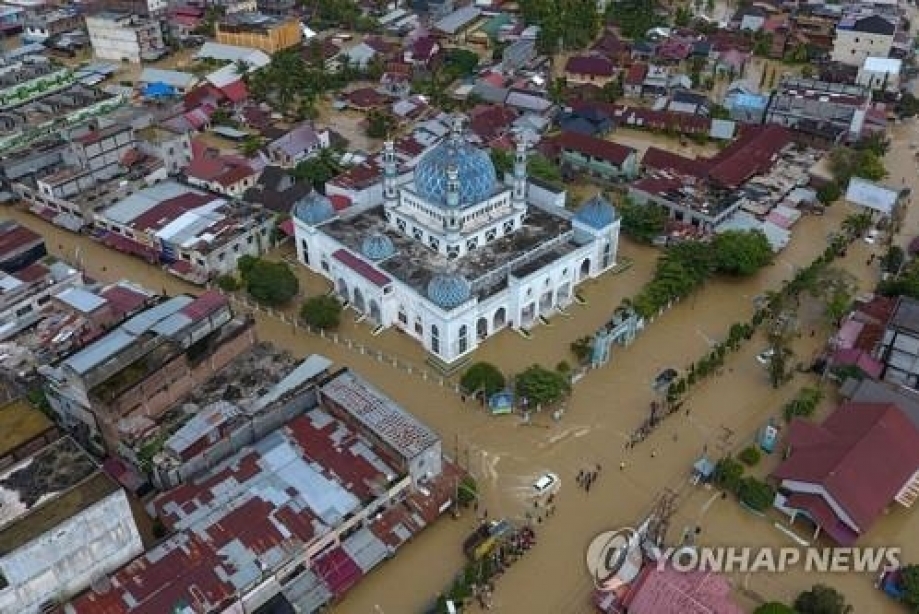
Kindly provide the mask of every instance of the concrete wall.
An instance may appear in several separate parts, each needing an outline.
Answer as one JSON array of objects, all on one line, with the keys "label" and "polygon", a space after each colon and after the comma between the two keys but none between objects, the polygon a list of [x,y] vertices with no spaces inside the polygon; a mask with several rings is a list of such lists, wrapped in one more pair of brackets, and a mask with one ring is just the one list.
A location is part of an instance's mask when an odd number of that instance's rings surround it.
[{"label": "concrete wall", "polygon": [[156,419],[194,389],[202,384],[235,358],[253,346],[257,342],[254,327],[250,324],[220,346],[206,359],[194,367],[190,366],[184,353],[171,360],[141,382],[124,393],[108,405],[99,404],[95,409],[104,439],[111,450],[116,449],[121,437],[117,425],[123,417],[137,414]]},{"label": "concrete wall", "polygon": [[95,577],[112,572],[141,553],[143,549],[126,494],[120,489],[100,501],[76,514],[43,535],[0,557],[0,571],[9,583],[8,587],[0,591],[0,613],[36,614],[44,602],[59,596],[72,595],[85,589]]}]

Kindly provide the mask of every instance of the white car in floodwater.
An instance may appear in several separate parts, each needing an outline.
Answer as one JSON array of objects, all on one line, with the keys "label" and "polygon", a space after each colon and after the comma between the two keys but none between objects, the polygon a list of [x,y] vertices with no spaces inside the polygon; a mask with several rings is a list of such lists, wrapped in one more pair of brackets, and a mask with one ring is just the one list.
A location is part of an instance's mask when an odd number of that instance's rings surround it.
[{"label": "white car in floodwater", "polygon": [[770,348],[761,352],[756,356],[756,360],[761,364],[765,366],[770,362],[775,353],[775,349]]},{"label": "white car in floodwater", "polygon": [[551,472],[547,472],[538,478],[533,484],[533,488],[537,497],[547,494],[554,494],[559,487],[560,481],[557,475]]}]

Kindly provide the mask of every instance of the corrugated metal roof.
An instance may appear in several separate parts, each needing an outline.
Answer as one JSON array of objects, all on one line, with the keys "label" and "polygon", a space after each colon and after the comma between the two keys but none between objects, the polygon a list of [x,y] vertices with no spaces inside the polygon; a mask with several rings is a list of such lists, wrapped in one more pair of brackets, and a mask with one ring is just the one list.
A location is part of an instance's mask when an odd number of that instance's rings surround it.
[{"label": "corrugated metal roof", "polygon": [[449,34],[453,34],[479,17],[482,13],[481,9],[474,6],[467,6],[456,10],[435,23],[434,28]]},{"label": "corrugated metal roof", "polygon": [[125,225],[161,202],[170,199],[189,193],[202,194],[203,192],[170,180],[145,188],[113,205],[104,210],[100,215],[104,218],[120,224]]},{"label": "corrugated metal roof", "polygon": [[284,587],[282,591],[289,601],[301,612],[315,612],[328,603],[334,596],[322,580],[311,571],[307,570],[291,583]]},{"label": "corrugated metal roof", "polygon": [[74,287],[65,290],[57,294],[56,298],[71,307],[83,313],[90,313],[107,304],[106,299],[82,288]]},{"label": "corrugated metal roof", "polygon": [[124,323],[121,328],[137,337],[151,329],[162,320],[172,315],[191,303],[195,299],[186,295],[181,295],[172,298],[141,313],[133,317]]},{"label": "corrugated metal roof", "polygon": [[332,361],[322,356],[314,354],[302,361],[297,367],[257,401],[258,408],[266,407],[292,390],[327,371],[333,365]]},{"label": "corrugated metal roof", "polygon": [[389,548],[366,527],[350,536],[342,542],[342,548],[358,565],[365,575],[371,570],[388,557],[390,553]]},{"label": "corrugated metal roof", "polygon": [[433,431],[372,386],[367,381],[350,371],[345,371],[321,387],[321,394],[332,401],[353,416],[356,420],[399,453],[406,459],[411,459],[437,443],[439,439]]},{"label": "corrugated metal roof", "polygon": [[162,83],[176,88],[183,89],[191,86],[199,80],[195,75],[188,73],[174,70],[170,70],[147,67],[143,69],[139,80],[143,83]]},{"label": "corrugated metal roof", "polygon": [[85,374],[93,368],[128,347],[136,341],[136,336],[120,328],[111,332],[106,336],[66,359],[62,364],[78,374]]}]

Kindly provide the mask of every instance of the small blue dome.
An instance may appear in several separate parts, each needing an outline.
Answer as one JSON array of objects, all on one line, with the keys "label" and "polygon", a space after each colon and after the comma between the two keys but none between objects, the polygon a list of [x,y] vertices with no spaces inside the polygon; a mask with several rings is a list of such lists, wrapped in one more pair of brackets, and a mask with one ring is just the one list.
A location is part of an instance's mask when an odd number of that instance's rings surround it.
[{"label": "small blue dome", "polygon": [[443,309],[450,310],[466,302],[471,296],[471,285],[466,279],[458,275],[446,274],[434,276],[428,284],[427,289],[428,298]]},{"label": "small blue dome", "polygon": [[493,194],[498,183],[497,175],[489,154],[471,145],[460,134],[454,134],[422,157],[414,171],[414,184],[418,194],[433,204],[446,205],[446,197],[448,177],[447,171],[451,166],[456,168],[459,187],[459,196],[460,206],[467,206],[481,202]]},{"label": "small blue dome", "polygon": [[617,218],[617,214],[615,208],[604,198],[598,194],[585,202],[576,213],[574,219],[592,228],[599,230],[605,228],[613,223]]},{"label": "small blue dome", "polygon": [[394,255],[396,250],[390,238],[383,234],[379,233],[375,233],[365,238],[362,242],[361,251],[364,256],[374,261],[381,261]]},{"label": "small blue dome", "polygon": [[314,226],[333,218],[336,214],[335,208],[327,197],[314,190],[295,203],[292,209],[293,216],[305,223],[309,225]]}]

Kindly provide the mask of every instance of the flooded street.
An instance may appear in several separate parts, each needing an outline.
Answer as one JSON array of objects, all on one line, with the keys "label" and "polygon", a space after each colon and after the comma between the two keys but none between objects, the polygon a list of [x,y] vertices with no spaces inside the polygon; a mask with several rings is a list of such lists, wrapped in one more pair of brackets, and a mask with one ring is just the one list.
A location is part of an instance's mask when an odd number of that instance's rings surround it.
[{"label": "flooded street", "polygon": [[[450,389],[328,340],[311,336],[266,314],[257,314],[260,336],[301,356],[316,352],[353,367],[441,433],[447,452],[466,464],[481,484],[482,504],[492,518],[505,516],[522,520],[531,503],[527,496],[533,479],[545,471],[555,471],[563,480],[556,514],[538,527],[538,544],[498,582],[493,610],[497,612],[559,614],[589,612],[591,584],[582,561],[587,544],[598,532],[639,522],[665,485],[681,492],[679,508],[671,527],[670,540],[677,539],[685,526],[702,526],[699,543],[728,542],[743,534],[754,545],[792,545],[791,540],[764,520],[743,511],[733,500],[712,500],[713,491],[688,485],[689,468],[707,446],[710,455],[740,449],[751,443],[754,432],[811,377],[799,374],[794,382],[773,391],[763,368],[753,358],[767,343],[759,336],[728,358],[722,374],[695,388],[686,405],[690,414],[674,414],[644,443],[626,452],[624,439],[641,423],[654,396],[649,383],[663,367],[682,368],[705,353],[713,342],[724,338],[731,323],[747,320],[753,311],[753,297],[791,277],[796,267],[808,264],[824,249],[826,237],[851,211],[840,202],[821,217],[804,217],[794,229],[794,240],[771,267],[750,280],[714,282],[658,319],[628,348],[614,348],[610,365],[589,374],[577,384],[560,422],[539,414],[527,426],[516,416],[490,417],[472,403],[464,404]],[[445,518],[358,585],[334,612],[408,614],[427,606],[462,567],[461,541],[475,521],[468,513],[458,520]],[[508,331],[488,341],[474,359],[497,363],[508,374],[537,362],[551,368],[562,360],[573,361],[568,345],[576,338],[594,333],[624,297],[634,295],[650,277],[658,252],[623,240],[620,256],[631,258],[635,265],[619,275],[610,275],[581,287],[588,304],[572,306],[570,319],[556,316],[549,325],[535,329],[530,340]],[[26,213],[14,210],[3,212],[45,234],[50,252],[83,264],[91,276],[106,280],[127,278],[170,293],[196,290],[155,268],[54,227]],[[372,338],[368,325],[355,323],[349,312],[340,334],[420,367],[426,358],[415,343],[393,330]],[[789,598],[814,581],[802,576],[736,578],[751,593]],[[841,585],[858,612],[883,613],[895,610],[865,577]],[[902,538],[911,531],[916,536],[916,520],[899,510],[875,527],[867,541]],[[914,126],[900,127],[890,164],[892,178],[916,181],[914,157],[903,154],[910,139],[901,133]],[[878,273],[865,267],[870,247],[859,240],[840,263],[870,289]],[[601,463],[602,472],[589,495],[574,485],[578,470]],[[796,361],[809,363],[818,340],[806,334],[796,341]],[[299,269],[305,295],[326,291],[326,282]],[[803,328],[826,330],[818,312],[805,309]],[[919,229],[918,213],[910,211],[904,228]],[[776,458],[762,462],[764,473],[775,464]]]}]

